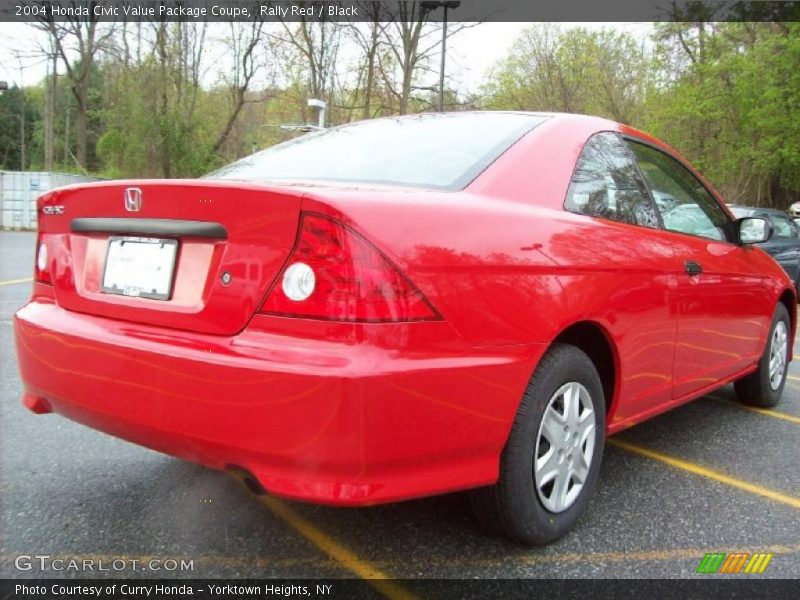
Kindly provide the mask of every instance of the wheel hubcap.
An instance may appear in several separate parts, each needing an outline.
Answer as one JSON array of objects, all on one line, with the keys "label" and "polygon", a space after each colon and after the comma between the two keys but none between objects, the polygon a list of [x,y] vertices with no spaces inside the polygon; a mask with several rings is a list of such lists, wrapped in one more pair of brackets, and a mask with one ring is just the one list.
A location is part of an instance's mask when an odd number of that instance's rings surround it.
[{"label": "wheel hubcap", "polygon": [[596,435],[596,418],[590,394],[584,386],[576,382],[570,382],[558,389],[549,401],[544,413],[537,437],[534,457],[533,472],[536,490],[540,500],[546,509],[554,513],[564,512],[576,501],[588,476],[594,452]]},{"label": "wheel hubcap", "polygon": [[784,377],[787,359],[788,343],[788,337],[787,328],[785,322],[779,321],[773,333],[770,346],[769,365],[769,372],[770,384],[773,391],[778,389],[782,383]]}]

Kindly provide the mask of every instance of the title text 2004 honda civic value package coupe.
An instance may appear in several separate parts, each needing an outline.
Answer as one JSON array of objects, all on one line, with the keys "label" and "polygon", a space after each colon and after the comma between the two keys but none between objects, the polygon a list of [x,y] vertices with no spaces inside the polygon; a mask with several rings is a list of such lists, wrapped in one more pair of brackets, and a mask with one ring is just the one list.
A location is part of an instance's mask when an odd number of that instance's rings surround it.
[{"label": "title text 2004 honda civic value package coupe", "polygon": [[37,414],[52,411],[113,435],[215,468],[245,471],[252,485],[287,498],[339,505],[365,505],[473,488],[475,506],[517,540],[541,545],[564,535],[584,510],[599,470],[605,437],[733,381],[743,402],[771,407],[782,394],[795,328],[795,289],[781,268],[753,243],[767,240],[772,230],[763,219],[733,219],[713,190],[673,151],[645,134],[603,119],[570,115],[497,112],[424,115],[368,121],[308,135],[245,158],[199,180],[106,182],[65,188],[45,194],[38,201],[40,224],[32,301],[16,313],[15,328],[26,405]]}]

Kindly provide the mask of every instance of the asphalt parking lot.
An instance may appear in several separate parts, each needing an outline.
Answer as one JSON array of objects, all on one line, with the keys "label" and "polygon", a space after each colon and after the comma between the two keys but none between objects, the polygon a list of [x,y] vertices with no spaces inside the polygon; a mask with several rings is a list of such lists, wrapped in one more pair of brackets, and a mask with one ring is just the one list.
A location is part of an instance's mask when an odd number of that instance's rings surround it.
[{"label": "asphalt parking lot", "polygon": [[[96,560],[166,558],[194,560],[194,571],[148,572],[149,576],[186,577],[358,577],[546,578],[696,577],[695,570],[706,552],[772,552],[774,556],[764,574],[748,577],[798,577],[800,571],[800,360],[792,363],[782,404],[773,411],[746,409],[733,402],[732,388],[724,389],[620,434],[606,451],[599,483],[587,513],[572,534],[549,547],[530,550],[486,534],[474,522],[463,494],[364,509],[337,509],[253,497],[225,474],[202,468],[110,437],[53,415],[35,416],[21,406],[11,319],[14,311],[29,298],[35,234],[1,232],[0,243],[0,577],[82,576],[76,572],[17,571],[14,558],[21,554]],[[108,574],[137,577],[139,571]]]}]

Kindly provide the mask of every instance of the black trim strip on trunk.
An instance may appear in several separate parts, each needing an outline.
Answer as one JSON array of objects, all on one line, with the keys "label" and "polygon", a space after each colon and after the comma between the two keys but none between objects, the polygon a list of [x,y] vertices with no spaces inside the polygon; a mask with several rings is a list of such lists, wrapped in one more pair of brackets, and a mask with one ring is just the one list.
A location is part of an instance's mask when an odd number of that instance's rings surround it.
[{"label": "black trim strip on trunk", "polygon": [[224,226],[215,222],[196,221],[165,219],[109,218],[76,218],[71,221],[71,231],[76,232],[130,234],[143,234],[176,237],[198,237],[227,239],[228,233]]}]

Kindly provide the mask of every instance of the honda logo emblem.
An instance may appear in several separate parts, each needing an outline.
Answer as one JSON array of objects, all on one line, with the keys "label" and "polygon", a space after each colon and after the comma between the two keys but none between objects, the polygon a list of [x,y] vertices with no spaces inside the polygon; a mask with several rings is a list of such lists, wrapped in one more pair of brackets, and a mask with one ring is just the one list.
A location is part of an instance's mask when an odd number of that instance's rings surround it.
[{"label": "honda logo emblem", "polygon": [[142,191],[138,188],[128,188],[124,190],[124,203],[126,211],[136,212],[140,211],[142,206]]}]

